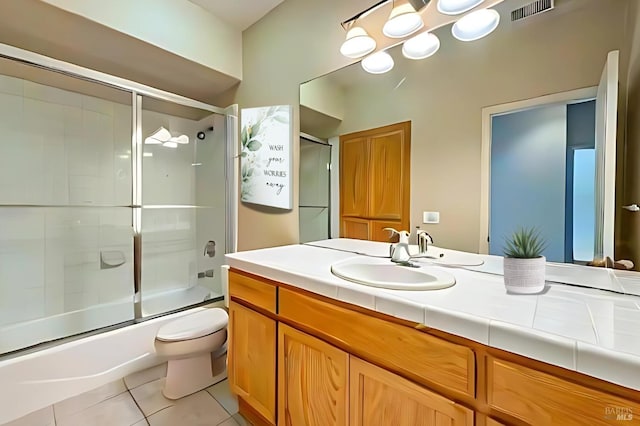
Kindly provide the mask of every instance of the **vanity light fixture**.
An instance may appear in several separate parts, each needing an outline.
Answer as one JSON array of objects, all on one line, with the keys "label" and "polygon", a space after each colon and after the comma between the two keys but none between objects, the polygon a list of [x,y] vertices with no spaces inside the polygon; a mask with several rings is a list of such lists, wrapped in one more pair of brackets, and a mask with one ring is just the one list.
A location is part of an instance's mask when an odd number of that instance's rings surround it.
[{"label": "vanity light fixture", "polygon": [[169,148],[174,148],[174,149],[178,147],[178,143],[171,141],[167,141],[162,144],[162,146]]},{"label": "vanity light fixture", "polygon": [[387,72],[391,70],[394,66],[394,61],[392,57],[385,51],[380,51],[368,56],[361,61],[361,65],[364,70],[372,74],[382,74]]},{"label": "vanity light fixture", "polygon": [[407,40],[403,43],[402,52],[405,58],[417,60],[428,58],[437,52],[440,47],[440,41],[438,37],[431,33],[427,32],[424,32]]},{"label": "vanity light fixture", "polygon": [[393,38],[404,38],[414,33],[423,27],[424,23],[420,15],[416,11],[411,4],[406,3],[396,6],[394,6],[387,21],[385,23],[383,27],[383,34],[388,37]]},{"label": "vanity light fixture", "polygon": [[371,37],[368,34],[362,27],[356,26],[350,28],[347,34],[346,39],[341,46],[340,51],[342,55],[353,59],[362,57],[373,51],[376,47],[376,41]]},{"label": "vanity light fixture", "polygon": [[452,35],[457,39],[463,41],[473,41],[485,37],[496,29],[500,20],[500,16],[498,12],[492,9],[481,9],[464,16],[452,25]]},{"label": "vanity light fixture", "polygon": [[466,12],[472,9],[481,4],[485,0],[438,0],[437,7],[438,12],[448,15],[458,15]]},{"label": "vanity light fixture", "polygon": [[[452,24],[452,35],[460,41],[474,41],[486,36],[496,29],[500,21],[500,14],[491,8],[505,0],[381,0],[372,6],[341,23],[348,34],[339,51],[346,57],[355,59],[363,57],[361,65],[366,72],[377,74],[382,74],[394,68],[393,58],[385,51],[402,43],[402,53],[406,58],[416,60],[428,58],[440,49],[440,41],[433,31],[445,25]],[[393,40],[384,40],[372,26],[383,18],[382,11],[369,20],[369,26],[364,25],[367,16],[388,5],[392,5],[392,9],[382,29],[382,33]],[[375,39],[368,34],[365,27],[370,30]],[[381,45],[377,51],[377,42]]]}]

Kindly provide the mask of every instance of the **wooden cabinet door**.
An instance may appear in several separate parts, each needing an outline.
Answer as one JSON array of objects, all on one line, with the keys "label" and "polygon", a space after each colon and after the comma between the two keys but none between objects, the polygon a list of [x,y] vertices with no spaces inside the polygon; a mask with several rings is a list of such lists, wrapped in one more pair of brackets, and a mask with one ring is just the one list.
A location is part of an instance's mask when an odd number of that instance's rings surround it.
[{"label": "wooden cabinet door", "polygon": [[279,352],[278,363],[278,426],[348,426],[348,370],[349,358],[347,353],[306,334],[280,323],[278,334],[278,348]]},{"label": "wooden cabinet door", "polygon": [[371,218],[391,220],[401,220],[403,216],[404,179],[410,177],[402,169],[409,167],[408,158],[405,158],[405,130],[402,125],[401,128],[370,137],[370,172],[369,213]]},{"label": "wooden cabinet door", "polygon": [[367,139],[362,137],[351,139],[343,140],[341,145],[340,176],[340,195],[341,201],[340,206],[341,212],[341,216],[364,217],[368,216],[369,159],[369,153]]},{"label": "wooden cabinet door", "polygon": [[351,356],[350,361],[350,426],[359,426],[473,426],[474,412],[459,405],[450,400],[383,369]]},{"label": "wooden cabinet door", "polygon": [[243,399],[254,409],[272,424],[276,422],[276,321],[232,301],[229,305],[229,335],[228,358],[228,374],[231,391]]}]

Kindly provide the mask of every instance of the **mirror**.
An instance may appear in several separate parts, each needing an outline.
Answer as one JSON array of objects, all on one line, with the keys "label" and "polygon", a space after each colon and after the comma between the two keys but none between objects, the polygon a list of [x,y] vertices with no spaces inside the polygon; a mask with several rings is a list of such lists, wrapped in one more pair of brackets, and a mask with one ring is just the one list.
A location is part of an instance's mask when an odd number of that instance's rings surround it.
[{"label": "mirror", "polygon": [[[555,9],[511,23],[511,11],[530,2],[523,0],[506,0],[495,7],[501,16],[501,22],[495,32],[483,39],[466,43],[456,40],[451,34],[451,25],[434,30],[441,43],[440,51],[427,59],[415,61],[402,57],[401,45],[388,50],[396,64],[388,74],[370,75],[357,63],[302,84],[300,90],[300,131],[327,140],[335,146],[340,135],[410,120],[412,124],[411,147],[411,224],[428,230],[438,246],[470,252],[492,252],[481,246],[489,234],[483,227],[481,216],[488,215],[489,206],[483,206],[483,109],[549,96],[550,105],[564,104],[565,114],[576,105],[593,100],[610,50],[620,50],[623,59],[630,35],[625,32],[627,3],[614,0],[556,0]],[[423,212],[440,212],[439,224],[423,224]],[[582,95],[559,101],[553,95],[579,90]],[[554,238],[559,229],[540,229],[546,239]],[[548,165],[538,165],[538,173],[544,175]],[[565,190],[567,183],[564,179],[559,185]],[[531,196],[529,202],[535,205],[538,201]],[[620,94],[626,93],[626,88],[620,85]],[[627,71],[621,67],[620,76]],[[559,257],[551,260],[564,261]]]}]

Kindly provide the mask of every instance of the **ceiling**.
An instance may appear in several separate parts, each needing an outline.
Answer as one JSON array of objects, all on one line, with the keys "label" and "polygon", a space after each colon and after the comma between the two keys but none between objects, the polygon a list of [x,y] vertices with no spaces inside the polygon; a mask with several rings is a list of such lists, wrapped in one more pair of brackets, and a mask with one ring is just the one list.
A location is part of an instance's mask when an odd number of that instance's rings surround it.
[{"label": "ceiling", "polygon": [[192,0],[188,0],[198,5],[209,11],[219,18],[234,26],[241,31],[243,31],[259,20],[278,5],[285,0]]}]

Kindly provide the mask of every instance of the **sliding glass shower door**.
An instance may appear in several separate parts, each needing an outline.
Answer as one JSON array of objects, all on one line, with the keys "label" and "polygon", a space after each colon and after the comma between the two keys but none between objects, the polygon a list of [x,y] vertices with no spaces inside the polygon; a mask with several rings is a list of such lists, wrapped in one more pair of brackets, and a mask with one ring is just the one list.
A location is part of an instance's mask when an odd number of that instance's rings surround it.
[{"label": "sliding glass shower door", "polygon": [[147,97],[142,100],[141,126],[143,146],[142,185],[142,316],[149,316],[190,305],[221,296],[220,267],[223,262],[225,250],[225,116],[201,109],[181,106]]},{"label": "sliding glass shower door", "polygon": [[[221,297],[220,268],[227,250],[227,232],[235,225],[227,216],[227,146],[234,142],[227,138],[225,110],[171,94],[0,44],[0,354],[115,325],[123,325]],[[5,50],[17,55],[11,59]]]},{"label": "sliding glass shower door", "polygon": [[8,59],[0,59],[0,354],[43,342],[127,321],[133,319],[133,250],[131,205],[132,177],[131,168],[132,97],[130,92],[75,78]]}]

